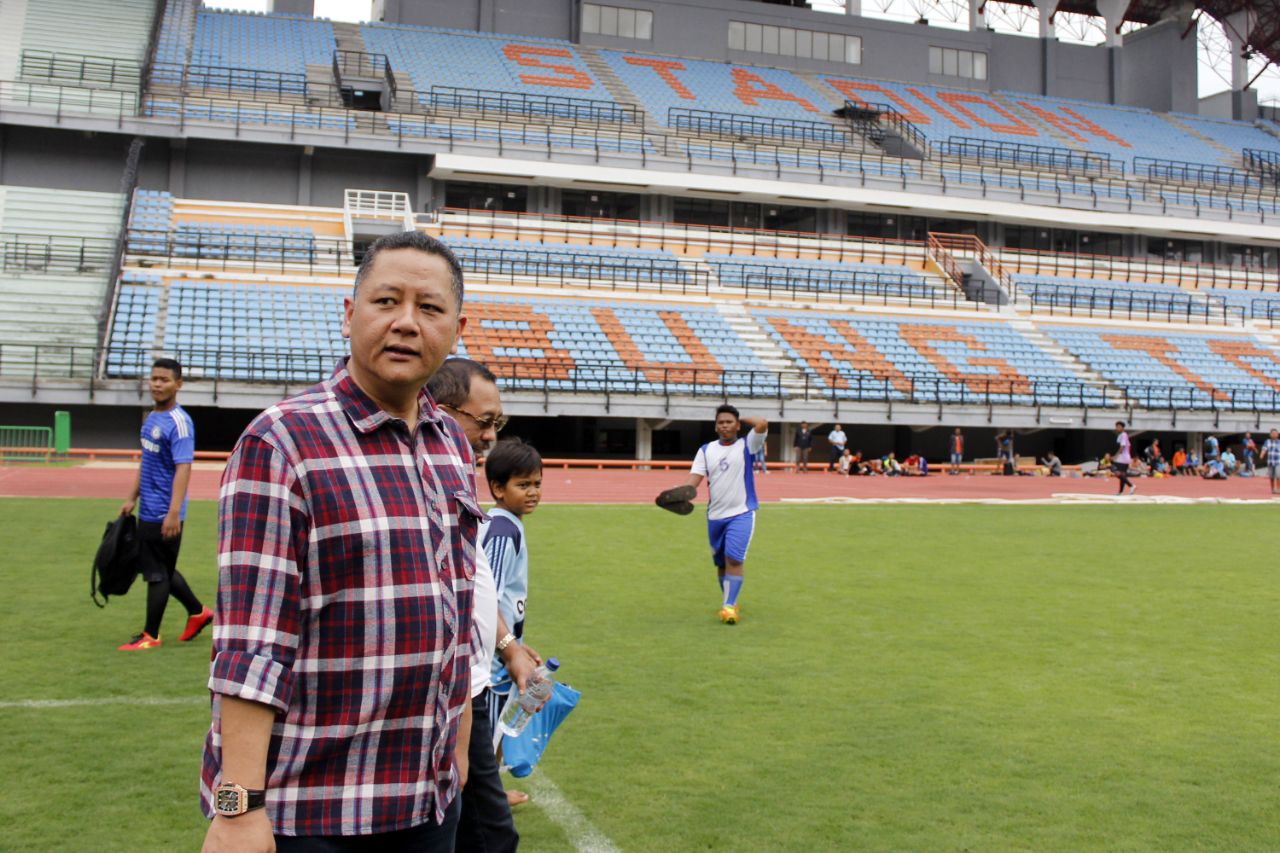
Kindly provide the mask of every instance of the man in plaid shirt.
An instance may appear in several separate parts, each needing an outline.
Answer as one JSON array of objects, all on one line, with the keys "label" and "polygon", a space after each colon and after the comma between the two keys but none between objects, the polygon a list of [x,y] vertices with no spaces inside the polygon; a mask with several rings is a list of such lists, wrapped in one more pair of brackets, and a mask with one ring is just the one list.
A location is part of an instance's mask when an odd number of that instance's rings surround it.
[{"label": "man in plaid shirt", "polygon": [[1270,432],[1269,438],[1263,445],[1261,449],[1261,457],[1267,465],[1270,484],[1270,490],[1272,495],[1280,494],[1280,431],[1273,428]]},{"label": "man in plaid shirt", "polygon": [[381,239],[368,249],[344,308],[343,330],[352,352],[327,380],[262,412],[242,435],[223,475],[219,512],[219,586],[210,680],[213,718],[204,753],[201,787],[204,812],[212,819],[204,850],[345,851],[352,842],[368,849],[452,851],[470,726],[469,671],[475,538],[482,514],[475,500],[472,451],[460,426],[438,408],[423,386],[449,354],[464,327],[462,272],[448,247],[425,235],[409,231]]}]

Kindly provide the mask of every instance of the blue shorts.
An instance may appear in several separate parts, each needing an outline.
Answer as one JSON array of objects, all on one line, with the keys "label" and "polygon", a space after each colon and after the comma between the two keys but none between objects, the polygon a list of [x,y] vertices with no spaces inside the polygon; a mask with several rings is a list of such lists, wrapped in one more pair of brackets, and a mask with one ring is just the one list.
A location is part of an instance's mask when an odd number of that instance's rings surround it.
[{"label": "blue shorts", "polygon": [[724,519],[708,520],[708,534],[714,562],[717,567],[723,569],[725,565],[726,557],[740,563],[745,562],[754,529],[755,511],[749,511]]},{"label": "blue shorts", "polygon": [[952,465],[958,465],[962,464],[963,460],[963,454],[959,453],[950,453],[950,461]]}]

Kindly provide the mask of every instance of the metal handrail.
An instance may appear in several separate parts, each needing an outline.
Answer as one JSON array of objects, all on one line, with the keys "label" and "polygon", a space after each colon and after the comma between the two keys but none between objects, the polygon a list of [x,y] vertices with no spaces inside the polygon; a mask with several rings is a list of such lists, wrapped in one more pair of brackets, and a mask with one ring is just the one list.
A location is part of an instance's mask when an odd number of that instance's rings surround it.
[{"label": "metal handrail", "polygon": [[[656,364],[629,366],[608,362],[514,359],[496,359],[487,364],[505,388],[553,394],[627,394],[646,397],[744,397],[796,401],[851,401],[973,405],[1048,406],[1082,408],[1141,407],[1156,410],[1202,409],[1233,412],[1280,412],[1280,391],[1253,386],[1224,385],[1207,392],[1193,386],[1138,382],[1123,384],[1071,381],[964,379],[957,381],[936,375],[901,373],[885,377],[863,372],[852,375],[812,370],[769,371],[729,369],[718,366]],[[31,380],[35,391],[40,380],[85,380],[92,392],[102,380],[133,381],[142,395],[152,359],[162,353],[154,347],[106,347],[0,342],[0,378]],[[226,382],[255,382],[271,387],[297,387],[326,377],[343,352],[304,346],[278,351],[213,348],[178,348],[163,353],[181,359],[190,382],[212,382],[215,390]],[[100,360],[107,366],[101,373],[94,368]]]},{"label": "metal handrail", "polygon": [[[944,193],[953,181],[982,189],[984,196],[994,187],[1012,191],[1042,193],[1091,199],[1095,209],[1102,200],[1131,207],[1136,201],[1165,210],[1171,207],[1193,209],[1198,217],[1205,210],[1221,209],[1229,216],[1245,213],[1263,217],[1280,213],[1280,192],[1243,189],[1220,190],[1210,187],[1171,188],[1138,180],[1031,173],[988,164],[940,163],[898,158],[883,154],[727,140],[701,140],[646,131],[572,124],[566,130],[560,120],[522,122],[518,125],[457,116],[370,112],[294,103],[271,103],[225,98],[151,94],[143,98],[144,116],[175,119],[181,129],[190,121],[211,121],[235,126],[270,125],[292,137],[299,132],[330,132],[348,143],[353,136],[389,137],[402,145],[405,139],[443,139],[451,151],[459,141],[486,141],[496,145],[500,154],[511,144],[541,150],[570,149],[633,158],[645,164],[651,155],[692,162],[696,159],[727,162],[735,174],[740,166],[751,165],[781,173],[782,168],[824,174],[835,171],[866,180],[868,175],[905,184],[910,180],[941,183]],[[131,92],[42,84],[0,82],[0,100],[54,108],[58,114],[114,110],[119,117],[136,113],[137,97]],[[103,95],[117,96],[114,103]]]},{"label": "metal handrail", "polygon": [[591,125],[603,122],[637,125],[641,123],[640,109],[635,104],[567,96],[479,89],[440,85],[433,85],[428,93],[414,93],[424,106],[440,109],[473,110],[483,114],[494,113],[504,116],[517,115],[542,117],[551,116],[584,121]]},{"label": "metal handrail", "polygon": [[1024,282],[1022,287],[1028,298],[1032,312],[1045,311],[1051,315],[1064,312],[1075,317],[1079,308],[1082,315],[1146,321],[1213,323],[1244,325],[1246,319],[1243,307],[1229,304],[1223,297],[1199,293],[1203,301],[1197,302],[1195,293],[1165,293],[1137,288],[1126,289],[1122,286],[1113,288],[1057,283]]},{"label": "metal handrail", "polygon": [[941,155],[969,157],[1003,163],[1059,168],[1085,175],[1101,177],[1115,171],[1123,178],[1125,165],[1120,161],[1113,161],[1110,155],[1101,152],[1081,151],[1063,147],[1037,145],[1028,143],[1000,141],[952,135],[945,141],[935,145],[935,152]]},{"label": "metal handrail", "polygon": [[74,54],[25,49],[20,54],[19,73],[22,78],[39,78],[51,80],[69,80],[86,83],[98,83],[113,86],[121,85],[136,89],[140,84],[142,70],[137,61],[101,56]]}]

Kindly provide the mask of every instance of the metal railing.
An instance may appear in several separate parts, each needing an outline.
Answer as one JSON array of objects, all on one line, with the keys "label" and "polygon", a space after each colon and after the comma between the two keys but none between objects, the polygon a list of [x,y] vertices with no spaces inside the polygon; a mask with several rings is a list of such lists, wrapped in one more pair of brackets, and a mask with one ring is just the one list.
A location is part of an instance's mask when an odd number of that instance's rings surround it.
[{"label": "metal railing", "polygon": [[1140,288],[1125,288],[1123,284],[1112,288],[1065,284],[1042,284],[1024,281],[1021,286],[1023,294],[1027,296],[1032,312],[1045,312],[1052,316],[1060,314],[1161,322],[1179,322],[1230,325],[1243,325],[1246,319],[1243,307],[1229,304],[1224,298],[1205,294],[1198,295],[1154,292]]},{"label": "metal railing", "polygon": [[1242,152],[1242,158],[1246,169],[1259,173],[1268,181],[1272,183],[1280,183],[1280,152],[1245,148]]},{"label": "metal railing", "polygon": [[0,269],[7,273],[57,273],[78,274],[102,272],[111,270],[117,241],[113,238],[79,237],[68,235],[39,235],[16,232],[0,232]]},{"label": "metal railing", "polygon": [[52,427],[28,426],[12,426],[0,425],[0,460],[9,461],[27,461],[40,460],[47,461],[53,455],[53,431]]},{"label": "metal railing", "polygon": [[[174,120],[182,130],[190,122],[208,121],[233,126],[237,133],[252,126],[271,126],[292,139],[300,132],[323,132],[348,144],[353,137],[378,137],[397,140],[432,139],[443,141],[451,152],[459,142],[482,142],[496,146],[499,157],[515,146],[551,157],[556,150],[576,150],[591,154],[628,156],[645,168],[651,156],[686,162],[691,169],[695,160],[728,163],[734,175],[742,167],[764,168],[779,176],[783,169],[817,173],[821,178],[830,173],[847,174],[865,184],[869,176],[907,186],[908,180],[939,185],[945,195],[953,183],[978,186],[984,196],[998,190],[1015,191],[1024,201],[1028,193],[1053,196],[1059,204],[1065,196],[1090,200],[1093,208],[1109,203],[1130,210],[1139,202],[1167,214],[1170,208],[1194,210],[1196,217],[1208,210],[1220,210],[1229,218],[1239,212],[1264,218],[1280,213],[1280,194],[1274,189],[1173,187],[1136,180],[1040,174],[987,163],[933,163],[870,152],[767,144],[759,141],[703,140],[586,123],[583,119],[537,118],[518,124],[461,116],[371,112],[301,103],[251,101],[174,93],[147,95],[143,100],[144,116]],[[122,117],[137,113],[137,97],[132,92],[41,84],[0,82],[0,102],[52,109],[57,113],[105,112]]]},{"label": "metal railing", "polygon": [[1017,284],[996,257],[980,239],[973,235],[929,232],[928,237],[929,252],[939,263],[947,274],[958,286],[963,287],[963,274],[959,269],[958,258],[969,257],[973,259],[992,276],[999,289],[1003,289],[1012,300],[1017,297]]},{"label": "metal railing", "polygon": [[564,119],[595,125],[602,122],[632,125],[640,125],[642,116],[640,109],[634,104],[576,97],[434,85],[427,93],[415,93],[414,101],[431,110],[462,110],[479,113],[481,117],[508,117],[512,115]]},{"label": "metal railing", "polygon": [[332,63],[333,78],[339,90],[355,85],[350,79],[380,79],[389,98],[393,101],[397,93],[397,86],[394,71],[388,57],[384,54],[339,49],[334,51]]},{"label": "metal railing", "polygon": [[659,249],[687,255],[691,249],[709,249],[715,252],[741,256],[772,257],[794,257],[797,251],[820,254],[825,261],[909,264],[925,262],[925,247],[922,241],[853,237],[820,233],[609,218],[577,217],[559,214],[523,213],[455,208],[442,208],[435,212],[441,224],[449,232],[461,232],[461,236],[490,239],[537,240],[552,243],[565,243],[586,239],[591,245]]},{"label": "metal railing", "polygon": [[19,66],[19,75],[23,80],[40,79],[54,81],[67,81],[111,87],[123,87],[137,90],[141,80],[141,68],[136,61],[117,58],[33,50],[22,50]]},{"label": "metal railing", "polygon": [[[976,310],[986,308],[985,299],[991,295],[985,287],[982,294],[984,301],[976,302],[958,288],[942,288],[923,283],[911,283],[901,275],[890,273],[863,273],[856,276],[826,270],[774,271],[745,274],[740,286],[748,291],[763,291],[769,299],[786,298],[793,301],[810,301],[819,296],[842,304],[887,305],[891,304],[919,307]],[[735,286],[721,282],[724,287]]]},{"label": "metal railing", "polygon": [[130,228],[127,233],[126,253],[134,256],[170,259],[205,269],[229,269],[260,271],[280,270],[307,271],[328,274],[353,272],[357,265],[353,258],[351,242],[340,238],[255,234],[218,234],[203,232],[179,233]]},{"label": "metal railing", "polygon": [[157,63],[154,71],[160,74],[180,75],[182,89],[206,92],[212,90],[240,93],[250,93],[255,96],[295,97],[304,98],[308,96],[310,87],[304,74],[256,69],[192,64],[186,65],[166,63]]},{"label": "metal railing", "polygon": [[825,121],[808,120],[719,112],[681,107],[669,107],[667,113],[667,126],[674,130],[731,138],[753,137],[777,141],[816,142],[835,145],[840,149],[861,148],[862,141],[849,133],[847,129]]},{"label": "metal railing", "polygon": [[1119,177],[1124,177],[1124,162],[1114,161],[1108,154],[1088,151],[1078,151],[1064,147],[1046,146],[1017,142],[1008,142],[951,135],[945,142],[935,144],[934,151],[938,155],[970,158],[1013,165],[1025,165],[1040,168],[1057,169],[1088,176],[1103,177],[1113,173]]},{"label": "metal railing", "polygon": [[852,127],[863,133],[878,145],[886,135],[885,126],[909,143],[926,158],[930,156],[931,144],[926,135],[901,113],[891,105],[875,102],[865,102],[855,103],[850,100],[846,100],[843,106],[836,114],[849,121]]},{"label": "metal railing", "polygon": [[1133,161],[1133,171],[1135,175],[1155,182],[1171,182],[1209,187],[1249,190],[1262,188],[1262,183],[1257,176],[1246,171],[1225,166],[1134,156]]},{"label": "metal railing", "polygon": [[1078,252],[1068,253],[1015,249],[998,249],[997,254],[1015,273],[1187,285],[1197,288],[1217,287],[1280,291],[1280,274],[1273,268],[1230,266],[1172,260],[1150,255],[1132,256],[1117,256]]},{"label": "metal railing", "polygon": [[[879,377],[862,372],[737,370],[708,366],[624,366],[616,363],[512,358],[487,362],[504,388],[552,394],[623,394],[643,397],[750,398],[792,401],[871,402],[952,405],[1050,406],[1072,408],[1130,408],[1265,413],[1280,412],[1280,391],[1256,386],[1218,386],[1210,393],[1188,384],[1126,383],[1122,388],[1110,383],[964,378],[953,380],[941,376],[904,373]],[[0,379],[30,381],[34,393],[42,380],[80,379],[92,394],[104,380],[134,382],[140,397],[144,394],[152,358],[161,353],[153,347],[87,347],[0,342]],[[212,382],[215,398],[222,383],[259,383],[271,388],[296,388],[321,380],[330,373],[343,352],[300,347],[282,352],[185,347],[163,353],[181,360],[189,382]],[[92,369],[103,355],[104,372]]]},{"label": "metal railing", "polygon": [[59,121],[64,114],[103,114],[116,117],[121,125],[125,117],[137,115],[141,97],[136,91],[49,83],[14,81],[0,81],[0,100],[4,107],[23,106],[52,110]]},{"label": "metal railing", "polygon": [[711,277],[705,271],[678,269],[637,259],[636,263],[611,263],[607,259],[586,257],[580,261],[544,256],[514,257],[490,257],[476,256],[463,249],[456,252],[460,263],[467,273],[481,277],[488,283],[506,282],[555,287],[586,284],[594,289],[625,290],[654,290],[661,293],[706,294],[710,292]]}]

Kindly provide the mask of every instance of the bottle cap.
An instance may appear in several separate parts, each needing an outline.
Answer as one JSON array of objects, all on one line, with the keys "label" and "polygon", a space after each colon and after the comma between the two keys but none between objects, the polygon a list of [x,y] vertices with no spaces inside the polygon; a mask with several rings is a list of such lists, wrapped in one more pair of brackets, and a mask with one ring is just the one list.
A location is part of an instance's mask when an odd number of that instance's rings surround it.
[{"label": "bottle cap", "polygon": [[557,658],[548,658],[545,663],[546,669],[550,672],[556,671],[561,666]]}]

